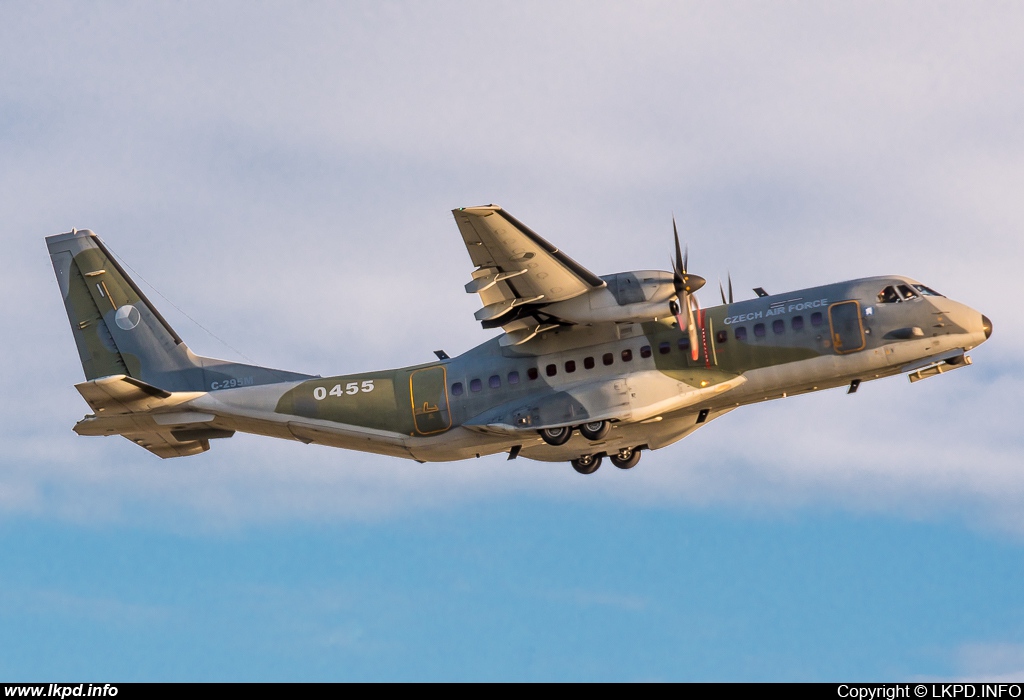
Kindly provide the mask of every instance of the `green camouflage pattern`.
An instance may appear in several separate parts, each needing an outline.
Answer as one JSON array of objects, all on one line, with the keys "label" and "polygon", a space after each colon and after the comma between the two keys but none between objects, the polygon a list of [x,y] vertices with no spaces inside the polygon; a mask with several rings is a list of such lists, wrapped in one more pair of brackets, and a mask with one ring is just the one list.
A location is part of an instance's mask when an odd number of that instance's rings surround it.
[{"label": "green camouflage pattern", "polygon": [[[971,363],[965,353],[990,337],[992,324],[984,315],[901,276],[871,277],[714,306],[697,313],[698,338],[696,359],[678,315],[669,314],[673,274],[660,271],[623,272],[598,278],[495,206],[454,212],[477,269],[466,291],[479,294],[486,307],[478,316],[485,327],[503,327],[506,333],[454,358],[399,369],[317,377],[193,355],[93,233],[84,230],[46,238],[87,382],[77,386],[96,412],[75,426],[79,434],[123,436],[165,458],[208,450],[209,441],[240,431],[430,461],[455,460],[502,452],[544,461],[577,460],[663,447],[741,405],[911,372],[920,378]],[[538,432],[564,429],[572,435],[564,444],[549,444]],[[607,426],[596,440],[582,435],[579,426]]]}]

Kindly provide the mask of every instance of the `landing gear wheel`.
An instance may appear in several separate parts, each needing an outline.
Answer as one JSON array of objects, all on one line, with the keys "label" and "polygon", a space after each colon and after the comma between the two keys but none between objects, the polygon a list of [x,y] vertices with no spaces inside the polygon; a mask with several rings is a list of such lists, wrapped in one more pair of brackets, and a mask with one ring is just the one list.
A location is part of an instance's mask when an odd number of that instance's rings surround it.
[{"label": "landing gear wheel", "polygon": [[579,430],[582,436],[591,441],[598,441],[604,438],[609,432],[611,427],[609,421],[597,421],[583,424],[579,426]]},{"label": "landing gear wheel", "polygon": [[609,457],[613,465],[621,469],[630,469],[636,465],[639,461],[641,456],[641,451],[637,449],[626,448],[618,451],[618,454]]},{"label": "landing gear wheel", "polygon": [[566,427],[550,428],[542,429],[538,431],[542,439],[548,444],[554,446],[558,446],[563,445],[568,442],[572,435],[573,429],[567,426]]},{"label": "landing gear wheel", "polygon": [[599,468],[602,462],[602,457],[599,455],[584,455],[576,459],[570,461],[572,466],[579,474],[592,474]]}]

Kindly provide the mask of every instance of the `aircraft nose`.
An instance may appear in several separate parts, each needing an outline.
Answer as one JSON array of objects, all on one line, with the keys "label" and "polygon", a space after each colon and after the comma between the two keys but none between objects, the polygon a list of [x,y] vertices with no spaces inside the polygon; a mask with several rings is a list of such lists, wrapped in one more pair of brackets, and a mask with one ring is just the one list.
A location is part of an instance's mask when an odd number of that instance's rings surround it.
[{"label": "aircraft nose", "polygon": [[992,323],[990,319],[982,313],[982,320],[983,328],[986,338],[986,340],[989,339],[992,333]]}]

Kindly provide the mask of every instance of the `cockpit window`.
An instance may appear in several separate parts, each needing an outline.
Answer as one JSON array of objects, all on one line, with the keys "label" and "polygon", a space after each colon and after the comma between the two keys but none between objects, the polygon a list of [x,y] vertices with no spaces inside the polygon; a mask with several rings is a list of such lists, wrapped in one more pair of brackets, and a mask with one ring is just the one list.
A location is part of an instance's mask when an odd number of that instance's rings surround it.
[{"label": "cockpit window", "polygon": [[899,285],[897,288],[899,292],[902,296],[904,300],[910,300],[919,298],[919,295],[912,289],[907,285]]},{"label": "cockpit window", "polygon": [[879,303],[897,303],[902,301],[902,297],[897,292],[895,286],[888,286],[879,293],[877,298]]},{"label": "cockpit window", "polygon": [[921,298],[921,294],[928,295],[941,296],[923,285],[916,285],[900,284],[888,286],[879,293],[878,298],[878,303],[897,303]]},{"label": "cockpit window", "polygon": [[924,285],[916,284],[912,286],[924,296],[937,296],[939,297],[944,296],[934,290]]}]

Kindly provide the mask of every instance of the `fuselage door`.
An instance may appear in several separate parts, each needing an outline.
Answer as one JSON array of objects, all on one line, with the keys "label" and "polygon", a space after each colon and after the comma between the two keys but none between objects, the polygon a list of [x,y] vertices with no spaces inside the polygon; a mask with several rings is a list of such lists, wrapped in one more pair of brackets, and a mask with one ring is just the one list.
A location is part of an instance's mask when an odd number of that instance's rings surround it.
[{"label": "fuselage door", "polygon": [[830,326],[834,347],[837,353],[844,354],[862,350],[865,346],[865,339],[859,302],[855,301],[846,301],[833,304],[828,308]]},{"label": "fuselage door", "polygon": [[446,371],[443,365],[414,371],[410,377],[410,387],[413,417],[416,431],[422,435],[443,432],[451,427],[451,417],[447,394]]}]

